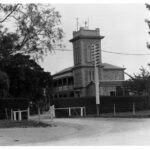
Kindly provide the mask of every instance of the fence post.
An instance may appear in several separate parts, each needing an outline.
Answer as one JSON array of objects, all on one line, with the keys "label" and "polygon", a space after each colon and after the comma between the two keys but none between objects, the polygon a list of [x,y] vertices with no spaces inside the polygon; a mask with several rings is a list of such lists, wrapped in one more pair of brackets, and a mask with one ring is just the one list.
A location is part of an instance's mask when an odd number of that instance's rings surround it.
[{"label": "fence post", "polygon": [[55,106],[53,104],[52,108],[53,106],[53,116],[55,119]]},{"label": "fence post", "polygon": [[16,113],[17,112],[13,111],[14,119],[16,122]]},{"label": "fence post", "polygon": [[133,115],[135,115],[135,103],[133,101]]},{"label": "fence post", "polygon": [[71,108],[69,106],[69,118],[71,115]]},{"label": "fence post", "polygon": [[27,118],[29,121],[30,111],[29,107],[28,106]]},{"label": "fence post", "polygon": [[13,120],[13,110],[11,108],[11,120]]},{"label": "fence post", "polygon": [[6,119],[8,120],[8,117],[7,108],[5,108]]},{"label": "fence post", "polygon": [[38,118],[40,122],[40,108],[38,104]]},{"label": "fence post", "polygon": [[19,115],[19,121],[23,120],[22,119],[22,113],[19,109],[18,113]]},{"label": "fence post", "polygon": [[83,116],[83,107],[81,107],[80,110],[81,114],[80,114],[82,118]]},{"label": "fence post", "polygon": [[86,116],[86,107],[84,107],[84,116]]},{"label": "fence post", "polygon": [[116,116],[116,106],[115,103],[113,109],[114,107],[114,116]]}]

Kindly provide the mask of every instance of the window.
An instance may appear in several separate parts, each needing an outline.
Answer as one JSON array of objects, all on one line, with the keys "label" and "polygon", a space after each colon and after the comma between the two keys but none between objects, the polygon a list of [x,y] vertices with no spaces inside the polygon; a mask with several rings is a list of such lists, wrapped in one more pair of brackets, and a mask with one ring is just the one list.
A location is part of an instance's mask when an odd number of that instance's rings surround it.
[{"label": "window", "polygon": [[116,95],[118,96],[122,96],[123,94],[123,89],[119,86],[117,86],[116,89]]},{"label": "window", "polygon": [[88,82],[94,81],[94,71],[89,70],[88,73]]},{"label": "window", "polygon": [[55,93],[54,98],[57,98],[57,94],[56,95]]},{"label": "window", "polygon": [[92,74],[90,70],[89,72],[89,78],[91,82],[92,80]]},{"label": "window", "polygon": [[69,96],[72,97],[74,97],[74,93],[72,92],[70,92]]},{"label": "window", "polygon": [[89,44],[87,47],[87,62],[91,62],[91,48]]},{"label": "window", "polygon": [[68,94],[64,93],[63,97],[67,97],[67,95]]},{"label": "window", "polygon": [[94,75],[94,71],[92,71],[92,81],[96,80],[95,79]]},{"label": "window", "polygon": [[88,71],[88,82],[90,82],[90,71]]},{"label": "window", "polygon": [[114,91],[110,91],[110,96],[115,96],[116,94],[116,92]]}]

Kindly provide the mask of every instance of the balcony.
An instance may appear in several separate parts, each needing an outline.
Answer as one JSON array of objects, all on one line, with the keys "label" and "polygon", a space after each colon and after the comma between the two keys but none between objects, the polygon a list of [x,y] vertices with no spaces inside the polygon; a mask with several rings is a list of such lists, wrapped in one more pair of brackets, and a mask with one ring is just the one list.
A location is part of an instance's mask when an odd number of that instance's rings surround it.
[{"label": "balcony", "polygon": [[60,92],[64,91],[73,90],[73,85],[66,85],[62,86],[56,87],[54,89],[54,92]]}]

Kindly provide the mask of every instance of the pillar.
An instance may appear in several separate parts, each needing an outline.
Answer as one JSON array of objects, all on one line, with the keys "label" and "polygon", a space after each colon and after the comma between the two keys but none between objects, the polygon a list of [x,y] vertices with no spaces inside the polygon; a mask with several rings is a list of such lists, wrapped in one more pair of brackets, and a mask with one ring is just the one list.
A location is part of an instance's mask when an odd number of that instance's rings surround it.
[{"label": "pillar", "polygon": [[61,79],[61,91],[63,91],[63,79]]},{"label": "pillar", "polygon": [[69,78],[68,76],[66,79],[67,90],[69,90],[69,80],[68,82]]}]

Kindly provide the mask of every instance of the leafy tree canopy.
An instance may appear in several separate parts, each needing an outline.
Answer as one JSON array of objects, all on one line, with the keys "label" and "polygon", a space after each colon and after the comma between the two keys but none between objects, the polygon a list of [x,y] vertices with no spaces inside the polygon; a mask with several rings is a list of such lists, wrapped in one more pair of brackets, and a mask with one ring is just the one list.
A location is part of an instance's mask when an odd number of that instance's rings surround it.
[{"label": "leafy tree canopy", "polygon": [[[145,19],[145,21],[148,25],[149,29],[150,29],[150,20],[149,19]],[[150,10],[150,4],[146,4],[148,3],[145,4],[147,9]],[[150,45],[147,41],[147,48],[150,49]],[[150,34],[150,30],[148,33]]]},{"label": "leafy tree canopy", "polygon": [[[54,48],[54,47],[61,46],[61,41],[63,37],[63,31],[60,26],[61,22],[60,17],[61,19],[61,17],[58,11],[57,11],[49,5],[47,4],[10,4],[12,5],[4,4],[0,4],[0,36],[3,37],[0,41],[0,45],[1,51],[7,50],[4,53],[0,55],[0,57],[8,56],[7,57],[12,54],[20,53],[24,54],[28,54],[33,57],[39,59],[37,58],[42,58],[43,55],[46,54]],[[12,32],[3,27],[7,21],[8,25],[9,23],[8,29],[12,29],[13,28]],[[6,47],[9,48],[6,50],[6,48]]]},{"label": "leafy tree canopy", "polygon": [[29,57],[31,56],[25,56],[21,54],[17,54],[15,55],[10,57],[9,61],[6,63],[4,68],[6,73],[8,74],[10,79],[10,83],[9,94],[13,97],[21,97],[28,98],[33,101],[37,102],[43,98],[43,89],[47,87],[45,86],[50,86],[51,82],[51,76],[49,72],[44,72],[44,71],[34,60]]},{"label": "leafy tree canopy", "polygon": [[130,92],[135,95],[149,95],[150,93],[149,94],[150,90],[150,74],[145,68],[141,67],[140,69],[140,73],[136,74],[127,81],[126,82],[126,86],[128,87],[126,87],[129,91]]}]

